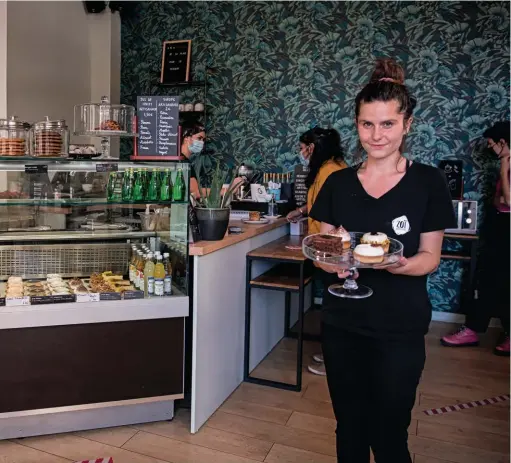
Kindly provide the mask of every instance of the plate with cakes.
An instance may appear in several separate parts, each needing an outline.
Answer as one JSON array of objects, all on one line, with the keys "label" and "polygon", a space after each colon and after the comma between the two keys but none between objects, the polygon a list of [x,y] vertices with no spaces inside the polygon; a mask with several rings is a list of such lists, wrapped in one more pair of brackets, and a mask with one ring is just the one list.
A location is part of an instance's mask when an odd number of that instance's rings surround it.
[{"label": "plate with cakes", "polygon": [[383,232],[349,232],[341,226],[329,232],[310,235],[305,238],[302,243],[302,249],[305,256],[310,259],[319,263],[338,267],[350,272],[350,277],[346,278],[345,283],[329,286],[329,292],[339,297],[356,298],[364,298],[372,295],[372,290],[366,286],[358,285],[354,277],[358,268],[384,268],[398,262],[403,255],[403,244],[397,240],[389,237]]},{"label": "plate with cakes", "polygon": [[258,211],[250,211],[249,214],[249,218],[247,219],[243,219],[242,222],[246,224],[264,224],[269,223],[269,219],[268,218],[264,218],[262,217],[260,212]]}]

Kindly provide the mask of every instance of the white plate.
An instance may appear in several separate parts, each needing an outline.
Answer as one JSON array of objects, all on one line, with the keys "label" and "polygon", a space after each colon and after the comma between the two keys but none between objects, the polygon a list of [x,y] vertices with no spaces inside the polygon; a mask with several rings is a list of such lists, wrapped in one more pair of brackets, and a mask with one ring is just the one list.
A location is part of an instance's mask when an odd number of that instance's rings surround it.
[{"label": "white plate", "polygon": [[264,218],[271,220],[275,220],[283,216],[279,215],[271,216],[269,215],[265,215]]},{"label": "white plate", "polygon": [[246,219],[242,220],[243,223],[248,224],[264,224],[269,223],[269,219],[265,218],[258,220],[252,220]]}]

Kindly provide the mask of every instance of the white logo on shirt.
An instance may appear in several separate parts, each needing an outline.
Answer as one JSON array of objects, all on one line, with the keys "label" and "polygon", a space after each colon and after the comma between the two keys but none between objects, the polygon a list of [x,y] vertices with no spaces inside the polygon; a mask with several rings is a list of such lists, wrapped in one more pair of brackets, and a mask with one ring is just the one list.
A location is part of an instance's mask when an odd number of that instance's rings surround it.
[{"label": "white logo on shirt", "polygon": [[408,218],[404,215],[397,218],[392,221],[392,227],[396,235],[403,235],[409,232],[411,228],[410,225]]}]

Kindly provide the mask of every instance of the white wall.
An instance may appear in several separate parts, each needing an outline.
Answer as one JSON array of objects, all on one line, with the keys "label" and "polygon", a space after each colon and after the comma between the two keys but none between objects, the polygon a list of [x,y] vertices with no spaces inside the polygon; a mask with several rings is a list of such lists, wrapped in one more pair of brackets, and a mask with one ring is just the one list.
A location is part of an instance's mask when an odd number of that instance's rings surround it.
[{"label": "white wall", "polygon": [[[29,122],[43,120],[45,116],[55,119],[65,119],[72,132],[74,124],[73,105],[99,101],[102,95],[109,96],[113,102],[118,102],[120,97],[120,19],[117,12],[114,16],[108,8],[102,14],[86,14],[81,1],[8,1],[7,5],[7,99],[6,110],[8,116],[15,115]],[[2,56],[2,20],[1,9],[4,2],[0,0],[0,69]],[[0,115],[2,111],[2,77],[0,73]]]},{"label": "white wall", "polygon": [[74,104],[88,102],[90,98],[90,82],[91,78],[88,36],[88,22],[82,3],[78,1],[32,2],[7,1],[7,110],[9,115],[16,115],[22,119],[31,122],[43,120],[46,115],[53,119],[65,118],[72,129]]},{"label": "white wall", "polygon": [[0,1],[0,118],[5,118],[7,115],[7,2],[3,1]]}]

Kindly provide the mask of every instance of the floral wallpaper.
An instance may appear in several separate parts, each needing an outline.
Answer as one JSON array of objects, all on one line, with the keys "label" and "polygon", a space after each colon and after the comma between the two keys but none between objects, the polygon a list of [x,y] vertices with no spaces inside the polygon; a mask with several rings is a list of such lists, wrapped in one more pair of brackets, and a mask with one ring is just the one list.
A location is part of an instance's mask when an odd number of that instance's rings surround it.
[{"label": "floral wallpaper", "polygon": [[[299,134],[316,125],[336,128],[341,134],[348,163],[355,163],[360,159],[353,120],[355,96],[370,76],[375,57],[384,56],[396,57],[404,66],[407,76],[406,83],[418,101],[412,131],[407,142],[409,157],[427,164],[437,164],[440,159],[460,159],[464,161],[464,193],[466,198],[478,200],[482,207],[488,196],[495,172],[495,164],[484,148],[480,135],[494,120],[509,119],[510,66],[509,7],[508,2],[314,2],[242,2],[140,2],[134,15],[122,21],[122,64],[121,89],[123,102],[135,104],[137,95],[179,93],[183,102],[207,101],[207,151],[196,160],[208,172],[218,159],[230,167],[246,160],[266,171],[286,171],[298,164],[297,147]],[[163,40],[193,39],[192,71],[194,80],[202,80],[207,76],[207,94],[200,88],[174,90],[158,85]],[[458,311],[459,284],[464,269],[457,262],[446,260],[430,279],[430,292],[435,310]]]}]

